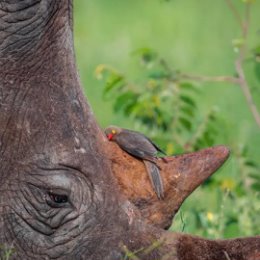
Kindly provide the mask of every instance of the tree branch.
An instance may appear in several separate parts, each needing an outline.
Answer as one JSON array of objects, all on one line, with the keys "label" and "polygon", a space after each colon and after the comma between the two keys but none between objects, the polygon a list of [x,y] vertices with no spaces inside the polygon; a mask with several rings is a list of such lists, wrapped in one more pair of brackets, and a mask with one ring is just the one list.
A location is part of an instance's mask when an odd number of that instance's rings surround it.
[{"label": "tree branch", "polygon": [[235,84],[239,85],[246,99],[247,104],[254,118],[254,119],[260,129],[260,114],[254,101],[250,89],[249,85],[246,79],[243,67],[243,62],[245,61],[246,47],[246,41],[247,41],[250,22],[250,7],[251,7],[250,3],[247,3],[245,8],[244,21],[242,19],[236,8],[231,0],[226,0],[227,3],[230,9],[238,21],[242,32],[243,44],[240,48],[238,57],[235,62],[235,67],[238,77],[228,76],[212,76],[214,77],[198,75],[182,74],[181,73],[180,78],[190,80],[208,82],[226,82]]},{"label": "tree branch", "polygon": [[260,115],[257,108],[252,96],[248,82],[247,82],[243,68],[243,62],[245,58],[246,48],[246,43],[248,36],[249,27],[250,21],[250,9],[251,5],[248,3],[246,4],[245,15],[245,19],[243,24],[242,35],[244,39],[244,43],[240,48],[238,57],[235,63],[236,70],[239,78],[239,84],[244,95],[247,103],[259,128],[260,128]]},{"label": "tree branch", "polygon": [[181,73],[180,78],[190,80],[206,82],[226,82],[235,84],[239,84],[240,82],[240,81],[237,77],[229,76],[212,76],[198,75],[186,74],[182,74]]},{"label": "tree branch", "polygon": [[234,5],[232,1],[233,0],[226,0],[226,2],[229,8],[233,14],[239,24],[239,25],[241,29],[242,32],[243,29],[243,21],[237,9]]}]

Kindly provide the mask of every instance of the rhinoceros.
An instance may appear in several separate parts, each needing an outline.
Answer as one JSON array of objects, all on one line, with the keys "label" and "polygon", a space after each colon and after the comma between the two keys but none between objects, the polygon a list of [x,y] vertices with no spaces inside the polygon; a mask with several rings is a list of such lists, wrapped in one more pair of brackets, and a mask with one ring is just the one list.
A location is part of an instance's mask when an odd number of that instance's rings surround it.
[{"label": "rhinoceros", "polygon": [[72,0],[0,0],[0,177],[0,259],[63,259],[116,260],[123,259],[162,260],[247,260],[260,259],[260,237],[239,238],[228,240],[209,240],[191,235],[166,231],[173,217],[186,197],[221,166],[229,155],[229,150],[224,146],[212,147],[193,153],[168,158],[168,162],[158,161],[165,187],[165,198],[159,201],[151,187],[143,163],[125,153],[115,144],[109,143],[95,119],[91,109],[83,94],[76,68],[73,41]]}]

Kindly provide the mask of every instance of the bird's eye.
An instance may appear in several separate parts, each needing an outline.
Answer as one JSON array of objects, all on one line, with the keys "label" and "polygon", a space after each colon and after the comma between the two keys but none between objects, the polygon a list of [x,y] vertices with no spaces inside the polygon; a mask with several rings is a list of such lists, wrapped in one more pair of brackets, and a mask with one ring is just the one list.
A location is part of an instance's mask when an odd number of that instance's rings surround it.
[{"label": "bird's eye", "polygon": [[112,133],[113,134],[117,133],[116,132],[113,128]]},{"label": "bird's eye", "polygon": [[52,202],[56,203],[57,204],[63,204],[68,202],[68,196],[66,195],[57,194],[50,192],[49,191],[49,196]]}]

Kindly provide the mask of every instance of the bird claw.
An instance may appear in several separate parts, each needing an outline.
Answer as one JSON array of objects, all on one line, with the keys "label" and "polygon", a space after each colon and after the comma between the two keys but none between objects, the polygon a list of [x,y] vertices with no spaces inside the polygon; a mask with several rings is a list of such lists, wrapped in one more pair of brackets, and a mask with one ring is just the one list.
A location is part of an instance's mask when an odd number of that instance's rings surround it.
[{"label": "bird claw", "polygon": [[171,161],[172,157],[167,158],[169,157],[160,157],[159,160],[160,158],[163,162],[168,163]]}]

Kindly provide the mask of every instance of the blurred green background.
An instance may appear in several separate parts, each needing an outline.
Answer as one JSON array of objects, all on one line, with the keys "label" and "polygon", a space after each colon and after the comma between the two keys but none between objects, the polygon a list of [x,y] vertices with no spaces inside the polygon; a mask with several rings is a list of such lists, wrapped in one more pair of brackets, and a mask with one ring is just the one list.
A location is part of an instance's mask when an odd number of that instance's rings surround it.
[{"label": "blurred green background", "polygon": [[[157,104],[156,111],[162,114],[162,120],[171,125],[163,115],[177,112],[174,106],[174,94],[164,105],[163,98],[159,92],[151,97],[145,86],[147,82],[155,84],[151,92],[156,88],[162,92],[167,90],[170,81],[160,76],[151,76],[150,70],[161,73],[161,68],[155,65],[159,58],[152,58],[145,64],[140,63],[146,51],[152,56],[154,50],[157,56],[165,59],[172,70],[199,75],[213,76],[222,75],[235,75],[234,62],[237,56],[233,43],[240,39],[241,33],[236,20],[224,0],[217,1],[203,0],[172,0],[168,1],[156,0],[133,0],[129,1],[109,0],[98,0],[92,1],[74,0],[74,31],[77,63],[84,91],[101,127],[113,124],[141,131],[153,138],[169,153],[176,153],[195,150],[211,145],[224,144],[232,149],[231,157],[217,173],[187,199],[175,219],[171,229],[177,231],[182,231],[211,238],[253,235],[260,233],[260,203],[259,199],[260,181],[259,159],[260,151],[260,130],[254,120],[239,86],[234,84],[209,82],[192,83],[192,87],[198,89],[198,94],[187,93],[192,102],[185,105],[195,110],[196,114],[188,118],[188,122],[184,122],[171,142],[171,135],[174,130],[174,125],[165,128],[153,122],[152,115],[147,121],[140,112],[145,107],[137,108],[142,100],[147,100],[158,98],[162,102]],[[253,97],[260,111],[260,74],[259,63],[251,50],[260,46],[260,1],[254,1],[251,9],[250,28],[248,41],[247,57],[244,66]],[[107,85],[106,78],[99,81],[95,75],[96,68],[101,64],[107,64],[124,77],[123,84],[127,87],[109,90],[110,95],[103,95]],[[134,91],[138,91],[138,99],[130,113],[119,101],[115,108],[115,100],[127,91]],[[194,138],[194,131],[204,122],[204,131],[192,146],[187,150],[179,144],[175,144],[180,136],[185,139]],[[237,9],[242,15],[246,4],[241,0],[233,0]],[[214,115],[208,120],[210,111],[214,111]],[[133,54],[138,50],[139,56]]]}]

